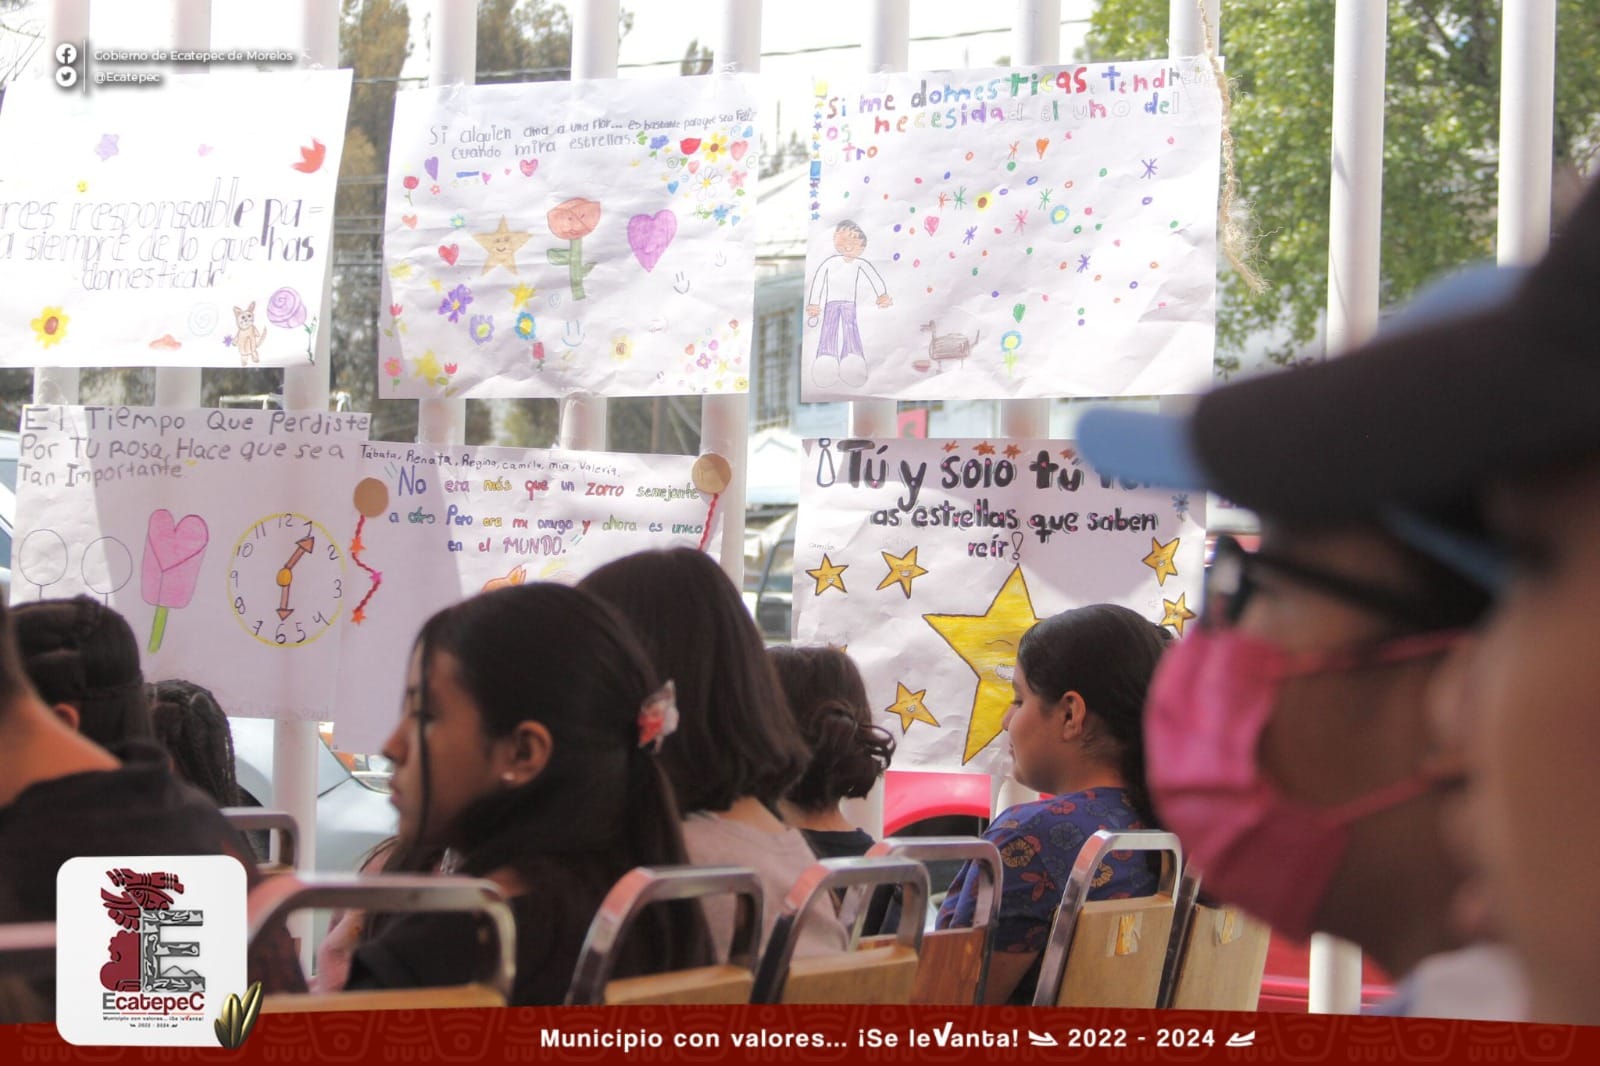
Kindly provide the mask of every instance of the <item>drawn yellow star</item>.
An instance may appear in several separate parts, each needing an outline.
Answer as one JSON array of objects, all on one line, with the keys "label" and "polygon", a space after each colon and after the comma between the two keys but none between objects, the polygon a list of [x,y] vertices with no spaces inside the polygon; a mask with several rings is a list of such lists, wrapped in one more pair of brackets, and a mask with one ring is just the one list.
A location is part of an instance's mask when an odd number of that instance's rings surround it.
[{"label": "drawn yellow star", "polygon": [[809,569],[805,572],[816,580],[814,595],[819,596],[829,588],[836,587],[843,593],[847,594],[847,590],[842,579],[843,572],[847,569],[849,564],[838,565],[832,564],[828,555],[824,554],[820,566],[815,569]]},{"label": "drawn yellow star", "polygon": [[1163,586],[1167,576],[1175,576],[1179,573],[1174,562],[1174,557],[1182,538],[1175,538],[1165,546],[1152,536],[1152,550],[1142,559],[1143,563],[1155,571],[1159,585]]},{"label": "drawn yellow star", "polygon": [[1019,566],[1014,568],[984,613],[977,615],[945,615],[925,614],[924,618],[966,662],[978,678],[962,762],[966,763],[1002,732],[1004,718],[1012,699],[1011,679],[1015,666],[1017,645],[1025,631],[1038,621],[1022,571]]},{"label": "drawn yellow star", "polygon": [[513,310],[520,310],[536,296],[537,289],[520,283],[512,289],[510,294],[514,302]]},{"label": "drawn yellow star", "polygon": [[914,578],[927,574],[928,570],[917,564],[917,547],[913,547],[903,556],[897,557],[886,551],[880,552],[889,569],[887,574],[876,589],[881,590],[895,584],[899,584],[906,598],[910,598],[912,590],[911,586]]},{"label": "drawn yellow star", "polygon": [[413,268],[411,264],[406,262],[401,262],[390,268],[389,273],[391,277],[396,280],[402,280],[410,277],[413,272]]},{"label": "drawn yellow star", "polygon": [[1172,626],[1181,638],[1183,634],[1185,623],[1197,616],[1186,606],[1186,593],[1181,593],[1176,601],[1172,601],[1163,599],[1165,613],[1159,624],[1163,626]]},{"label": "drawn yellow star", "polygon": [[518,272],[514,257],[515,252],[531,239],[531,233],[524,231],[509,231],[507,217],[502,216],[498,226],[494,231],[472,234],[473,238],[489,253],[481,274],[488,274],[495,266],[502,266],[515,276]]},{"label": "drawn yellow star", "polygon": [[897,689],[896,700],[885,712],[898,714],[902,723],[902,734],[906,733],[913,722],[920,721],[936,727],[940,723],[931,715],[924,702],[926,690],[913,692],[897,680]]}]

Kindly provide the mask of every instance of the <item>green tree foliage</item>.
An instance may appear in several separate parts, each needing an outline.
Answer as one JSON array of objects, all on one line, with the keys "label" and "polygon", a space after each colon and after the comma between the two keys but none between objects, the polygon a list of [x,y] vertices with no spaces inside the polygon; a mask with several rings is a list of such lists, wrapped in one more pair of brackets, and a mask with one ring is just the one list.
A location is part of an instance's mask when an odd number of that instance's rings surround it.
[{"label": "green tree foliage", "polygon": [[[1230,368],[1248,337],[1270,329],[1284,329],[1290,339],[1270,356],[1287,363],[1313,339],[1326,299],[1334,34],[1334,6],[1324,0],[1229,0],[1223,12],[1221,49],[1234,88],[1232,122],[1237,170],[1250,225],[1260,240],[1254,265],[1267,284],[1262,294],[1250,294],[1230,271],[1222,277],[1218,321],[1219,366]],[[1494,250],[1501,37],[1499,0],[1389,0],[1381,270],[1384,301],[1402,300],[1422,282],[1453,266],[1492,257]],[[1558,177],[1587,170],[1600,134],[1600,23],[1591,0],[1559,0],[1554,153]],[[1169,0],[1101,0],[1086,46],[1087,59],[1098,60],[1145,58],[1166,55]]]}]

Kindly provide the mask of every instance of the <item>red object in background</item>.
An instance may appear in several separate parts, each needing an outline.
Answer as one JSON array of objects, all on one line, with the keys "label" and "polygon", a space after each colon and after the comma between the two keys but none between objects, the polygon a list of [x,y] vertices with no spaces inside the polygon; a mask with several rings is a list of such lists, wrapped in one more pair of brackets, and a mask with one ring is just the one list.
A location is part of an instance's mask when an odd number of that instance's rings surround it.
[{"label": "red object in background", "polygon": [[897,437],[904,438],[926,439],[928,435],[929,413],[928,408],[912,408],[898,412],[896,433]]}]

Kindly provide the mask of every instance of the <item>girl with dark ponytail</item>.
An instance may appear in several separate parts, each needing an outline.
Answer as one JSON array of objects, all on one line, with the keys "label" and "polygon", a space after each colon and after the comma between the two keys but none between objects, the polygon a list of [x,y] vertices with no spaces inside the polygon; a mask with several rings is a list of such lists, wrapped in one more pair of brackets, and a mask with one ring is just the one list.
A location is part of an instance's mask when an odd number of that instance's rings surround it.
[{"label": "girl with dark ponytail", "polygon": [[811,756],[807,768],[779,805],[785,822],[799,829],[820,859],[864,855],[875,843],[871,836],[849,822],[839,807],[844,798],[865,798],[888,767],[896,746],[891,734],[873,724],[864,685],[858,669],[846,653],[831,646],[786,646],[770,647],[767,652]]},{"label": "girl with dark ponytail", "polygon": [[[411,656],[402,721],[382,750],[395,764],[393,801],[399,812],[402,857],[388,869],[430,868],[491,879],[509,896],[516,920],[516,976],[511,1006],[562,1004],[589,925],[604,896],[621,876],[635,866],[686,862],[676,803],[654,754],[677,720],[672,685],[661,681],[624,621],[595,597],[557,584],[537,583],[482,594],[439,612],[424,624]],[[468,980],[477,936],[469,918],[421,913],[373,923],[371,936],[354,954],[347,989],[422,986]],[[615,970],[618,976],[684,968],[709,961],[705,924],[696,903],[660,904],[645,911]]]},{"label": "girl with dark ponytail", "polygon": [[[1096,831],[1156,828],[1144,777],[1142,715],[1146,689],[1168,639],[1164,630],[1131,610],[1115,605],[1100,604],[1055,614],[1030,628],[1019,643],[1013,684],[1014,699],[1004,722],[1018,782],[1047,796],[1007,809],[990,826],[984,835],[1000,849],[1004,864],[1001,907],[987,988],[991,1002],[1031,1003],[1037,979],[1040,956],[1074,861],[1087,838]],[[1097,872],[1089,900],[1151,895],[1158,885],[1158,869],[1142,855],[1114,853]],[[954,881],[937,920],[940,928],[972,924],[978,877],[969,863]]]}]

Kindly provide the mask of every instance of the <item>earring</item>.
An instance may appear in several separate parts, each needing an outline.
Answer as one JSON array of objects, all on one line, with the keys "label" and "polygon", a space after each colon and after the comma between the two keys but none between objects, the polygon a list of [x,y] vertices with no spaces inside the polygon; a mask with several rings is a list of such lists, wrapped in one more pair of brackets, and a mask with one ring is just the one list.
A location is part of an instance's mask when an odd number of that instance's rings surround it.
[{"label": "earring", "polygon": [[508,787],[513,787],[518,784],[517,775],[512,771],[507,771],[502,774],[502,782]]}]

